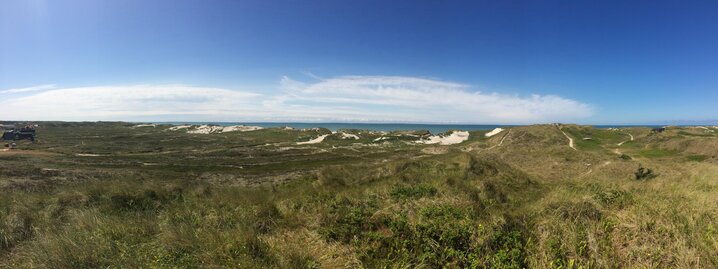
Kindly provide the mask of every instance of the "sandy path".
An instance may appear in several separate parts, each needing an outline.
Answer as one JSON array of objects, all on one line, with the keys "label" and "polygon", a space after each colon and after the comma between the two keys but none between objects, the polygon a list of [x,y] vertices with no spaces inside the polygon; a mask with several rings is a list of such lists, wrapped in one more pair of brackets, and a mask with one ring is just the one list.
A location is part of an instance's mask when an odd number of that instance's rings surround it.
[{"label": "sandy path", "polygon": [[631,135],[633,134],[628,133],[629,137],[630,135],[630,140],[624,141],[621,142],[616,145],[619,146],[620,146],[626,142],[631,141],[635,140],[633,139],[635,138]]},{"label": "sandy path", "polygon": [[318,137],[314,139],[307,141],[303,142],[299,142],[295,143],[298,145],[313,144],[321,143],[328,135],[330,134],[324,134],[326,135],[321,135]]},{"label": "sandy path", "polygon": [[511,131],[510,128],[502,138],[498,144],[485,149],[483,150],[490,150],[494,148],[502,145],[504,141],[509,135]]},{"label": "sandy path", "polygon": [[569,147],[570,147],[575,150],[577,150],[574,145],[574,140],[563,131],[562,130],[560,127],[557,127],[561,133],[563,133],[564,136],[569,139]]},{"label": "sandy path", "polygon": [[506,136],[507,138],[510,132],[510,130],[505,134],[507,135],[504,135],[500,141],[500,143],[496,146],[501,146],[506,138]]}]

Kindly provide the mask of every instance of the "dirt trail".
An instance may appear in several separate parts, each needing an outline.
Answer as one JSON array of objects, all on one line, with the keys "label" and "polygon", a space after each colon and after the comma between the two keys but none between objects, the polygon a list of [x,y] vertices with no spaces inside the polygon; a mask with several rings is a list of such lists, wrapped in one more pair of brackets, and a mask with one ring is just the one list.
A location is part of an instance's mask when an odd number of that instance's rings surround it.
[{"label": "dirt trail", "polygon": [[616,145],[619,146],[620,146],[626,142],[632,141],[634,140],[634,136],[633,138],[632,134],[628,133],[629,137],[630,135],[630,140],[624,141],[621,142]]},{"label": "dirt trail", "polygon": [[490,150],[494,148],[502,145],[504,141],[509,135],[511,131],[510,129],[509,129],[502,138],[498,144],[485,149],[483,150]]},{"label": "dirt trail", "polygon": [[[623,145],[623,144],[627,142],[632,141],[634,140],[634,136],[633,138],[632,134],[628,133],[629,137],[630,135],[630,140],[624,141],[621,142],[616,145],[619,146],[619,147]],[[612,151],[618,155],[622,155],[622,153],[619,149],[615,149]]]},{"label": "dirt trail", "polygon": [[577,150],[575,146],[574,145],[574,140],[564,132],[561,128],[562,127],[557,126],[557,127],[561,133],[563,133],[564,136],[568,139],[569,139],[569,147],[570,147],[575,150]]},{"label": "dirt trail", "polygon": [[507,135],[504,135],[500,141],[500,143],[496,146],[501,146],[506,138],[510,133],[511,130],[510,130],[505,134]]}]

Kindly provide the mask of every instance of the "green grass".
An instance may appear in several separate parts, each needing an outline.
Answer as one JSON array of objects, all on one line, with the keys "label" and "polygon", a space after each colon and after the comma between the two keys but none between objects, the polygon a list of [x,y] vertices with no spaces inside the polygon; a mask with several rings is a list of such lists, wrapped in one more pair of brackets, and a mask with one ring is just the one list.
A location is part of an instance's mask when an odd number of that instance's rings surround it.
[{"label": "green grass", "polygon": [[709,158],[709,156],[703,155],[688,155],[690,156],[686,156],[686,158],[688,161],[692,161],[699,162],[703,161]]},{"label": "green grass", "polygon": [[658,149],[643,149],[645,150],[640,150],[638,154],[643,157],[650,158],[660,158],[676,156],[678,154],[675,152],[670,150]]},{"label": "green grass", "polygon": [[564,133],[565,132],[573,138],[577,148],[584,150],[601,150],[603,145],[614,145],[621,142],[629,140],[629,137],[627,133],[619,131],[613,131],[605,129],[600,129],[581,126],[570,126],[567,128],[563,128]]}]

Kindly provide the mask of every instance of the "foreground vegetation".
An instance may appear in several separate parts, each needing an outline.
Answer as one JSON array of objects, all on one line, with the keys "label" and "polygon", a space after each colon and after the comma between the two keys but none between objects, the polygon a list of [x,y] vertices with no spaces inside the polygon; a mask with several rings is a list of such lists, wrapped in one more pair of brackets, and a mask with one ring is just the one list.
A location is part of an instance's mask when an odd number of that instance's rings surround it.
[{"label": "foreground vegetation", "polygon": [[[295,145],[329,131],[270,129],[257,131],[202,135],[168,131],[166,126],[136,128],[126,123],[41,123],[39,143],[20,145],[23,150],[0,152],[0,267],[13,268],[184,267],[277,268],[397,267],[422,268],[605,268],[630,267],[671,268],[718,268],[718,134],[697,128],[670,128],[664,133],[652,133],[646,127],[611,130],[569,125],[560,128],[552,125],[515,127],[487,139],[482,132],[472,132],[469,141],[452,146],[416,145],[406,136],[374,142],[381,134],[351,130],[360,140],[328,139],[319,144]],[[577,150],[571,149],[561,130],[575,140]]]}]

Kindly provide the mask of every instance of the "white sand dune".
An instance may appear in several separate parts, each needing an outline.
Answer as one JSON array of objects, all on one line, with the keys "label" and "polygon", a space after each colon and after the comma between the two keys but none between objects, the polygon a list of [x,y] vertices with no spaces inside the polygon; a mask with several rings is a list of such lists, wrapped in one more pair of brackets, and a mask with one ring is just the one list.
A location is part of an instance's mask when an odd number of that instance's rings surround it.
[{"label": "white sand dune", "polygon": [[234,126],[225,126],[222,130],[223,133],[228,132],[238,131],[243,132],[260,130],[264,127],[256,126],[236,125]]},{"label": "white sand dune", "polygon": [[342,139],[353,139],[357,140],[360,139],[359,136],[358,136],[354,134],[343,133],[342,131],[341,136],[342,134]]},{"label": "white sand dune", "polygon": [[177,131],[182,129],[186,129],[192,127],[191,125],[182,125],[178,126],[175,126],[168,128],[168,130],[173,131]]},{"label": "white sand dune", "polygon": [[313,144],[321,143],[328,135],[330,134],[324,134],[326,135],[321,135],[318,137],[314,139],[307,141],[303,142],[299,142],[295,143],[298,145]]},{"label": "white sand dune", "polygon": [[317,127],[313,127],[315,128],[305,128],[299,130],[301,131],[318,131],[321,129]]},{"label": "white sand dune", "polygon": [[213,133],[220,132],[225,128],[221,126],[199,125],[201,126],[199,126],[195,127],[190,130],[187,131],[187,133],[196,134],[208,134]]},{"label": "white sand dune", "polygon": [[457,144],[462,142],[468,140],[469,136],[469,131],[453,131],[450,135],[446,136],[440,136],[438,135],[434,136],[430,136],[428,139],[424,140],[417,141],[417,143],[426,144],[431,144],[450,145]]},{"label": "white sand dune", "polygon": [[696,127],[691,127],[694,128],[702,129],[705,131],[703,132],[709,133],[713,133],[714,131],[714,130],[710,128],[715,128],[711,126],[708,127],[704,126],[694,126]]},{"label": "white sand dune", "polygon": [[486,137],[490,137],[495,135],[503,131],[505,129],[500,128],[496,128],[491,131],[485,134]]},{"label": "white sand dune", "polygon": [[241,132],[261,130],[264,127],[254,126],[239,125],[229,126],[223,126],[205,125],[201,125],[196,127],[188,127],[187,133],[196,134],[203,134],[220,133],[233,132],[237,131]]},{"label": "white sand dune", "polygon": [[74,155],[77,155],[75,156],[86,157],[98,157],[103,155],[97,154],[85,154],[79,153]]},{"label": "white sand dune", "polygon": [[141,124],[133,126],[133,128],[146,127],[155,127],[159,125],[157,124]]}]

